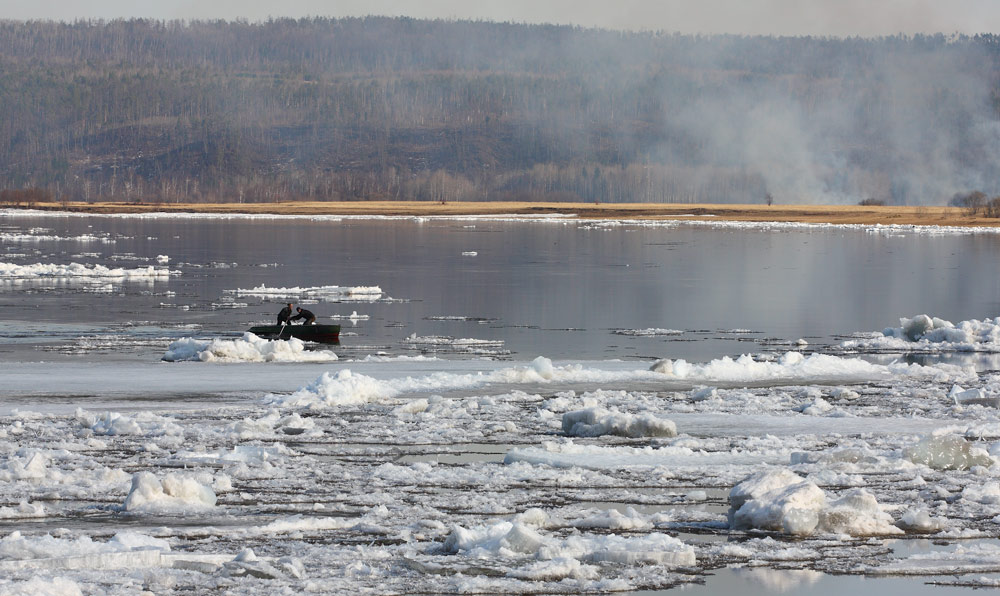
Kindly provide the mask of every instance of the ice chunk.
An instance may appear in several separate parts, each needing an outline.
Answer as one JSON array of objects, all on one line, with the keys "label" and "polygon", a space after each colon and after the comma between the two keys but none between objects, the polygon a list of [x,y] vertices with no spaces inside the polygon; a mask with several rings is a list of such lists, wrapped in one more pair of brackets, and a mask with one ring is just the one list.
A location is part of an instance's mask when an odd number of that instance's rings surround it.
[{"label": "ice chunk", "polygon": [[349,300],[374,302],[381,298],[383,292],[379,286],[328,286],[306,287],[288,287],[273,288],[262,285],[251,289],[226,290],[227,293],[233,293],[239,296],[254,296],[275,299],[289,299],[308,298],[320,301],[334,301]]},{"label": "ice chunk", "polygon": [[650,371],[660,373],[671,375],[673,374],[673,361],[669,359],[662,359],[657,361],[650,367]]},{"label": "ice chunk", "polygon": [[695,564],[695,554],[693,548],[674,537],[659,533],[622,537],[613,534],[596,536],[587,534],[572,535],[564,540],[543,536],[538,530],[516,519],[472,528],[454,527],[440,549],[444,553],[484,558],[495,556],[505,557],[532,556],[542,560],[557,560],[567,558],[590,562],[610,562],[627,564],[650,563],[681,566]]},{"label": "ice chunk", "polygon": [[918,532],[935,532],[946,528],[946,520],[939,518],[933,518],[926,509],[908,509],[899,520],[896,525],[902,529],[907,531]]},{"label": "ice chunk", "polygon": [[824,491],[811,481],[805,481],[787,470],[779,469],[760,472],[751,476],[733,488],[730,494],[730,527],[737,530],[744,530],[753,528],[799,535],[807,535],[817,532],[856,535],[882,535],[903,533],[893,523],[892,517],[882,511],[874,497],[862,489],[856,489],[829,503]]},{"label": "ice chunk", "polygon": [[802,482],[803,478],[791,471],[783,468],[775,470],[767,470],[753,474],[732,488],[729,495],[730,506],[734,511],[740,509],[746,501],[758,498],[768,493]]},{"label": "ice chunk", "polygon": [[277,579],[287,574],[297,578],[303,577],[304,568],[298,560],[290,557],[286,557],[278,560],[278,568],[270,563],[259,558],[252,549],[247,548],[242,551],[232,560],[223,564],[222,574],[231,577],[251,576],[261,579]]},{"label": "ice chunk", "polygon": [[123,551],[128,550],[149,550],[170,551],[171,547],[167,541],[163,539],[150,536],[133,531],[123,531],[117,533],[108,543],[109,547],[114,549]]},{"label": "ice chunk", "polygon": [[333,374],[325,372],[311,384],[286,397],[276,398],[278,402],[286,406],[339,406],[365,403],[375,400],[396,397],[401,392],[390,383],[378,380],[365,375],[352,373],[350,369],[342,369]]},{"label": "ice chunk", "polygon": [[1000,317],[980,320],[973,319],[962,321],[956,325],[948,321],[926,315],[919,315],[912,318],[900,318],[900,327],[884,329],[881,334],[845,341],[839,345],[847,349],[856,349],[904,351],[924,351],[928,352],[955,351],[1000,352]]},{"label": "ice chunk", "polygon": [[207,340],[191,338],[185,338],[172,342],[161,359],[169,362],[186,361],[223,362],[317,362],[336,361],[339,357],[331,350],[306,350],[304,342],[296,338],[285,340],[265,340],[247,331],[242,338],[233,340],[217,339]]},{"label": "ice chunk", "polygon": [[755,528],[773,531],[779,531],[802,535],[811,534],[816,528],[819,521],[819,512],[827,506],[825,492],[813,483],[802,479],[798,482],[779,487],[748,500],[736,510],[731,509],[731,527],[742,530]]},{"label": "ice chunk", "polygon": [[570,436],[587,437],[595,437],[605,435],[615,435],[635,438],[642,437],[672,437],[677,435],[676,426],[671,420],[657,418],[650,414],[634,415],[612,411],[598,407],[591,407],[586,409],[568,412],[563,415],[562,422],[563,432]]},{"label": "ice chunk", "polygon": [[45,578],[35,577],[26,582],[7,587],[10,591],[6,592],[10,596],[84,596],[79,584],[69,578],[61,577]]},{"label": "ice chunk", "polygon": [[133,435],[142,434],[142,429],[136,422],[131,419],[114,412],[107,412],[104,416],[100,417],[91,427],[92,431],[98,435]]},{"label": "ice chunk", "polygon": [[598,528],[623,531],[647,530],[652,528],[653,523],[629,506],[624,514],[615,509],[606,510],[598,514],[575,521],[572,525],[578,528]]},{"label": "ice chunk", "polygon": [[693,548],[674,537],[665,534],[653,533],[634,537],[623,537],[612,534],[607,536],[572,536],[565,541],[565,548],[576,554],[578,558],[588,562],[607,562],[623,564],[638,564],[643,563],[673,566],[692,566],[697,562]]},{"label": "ice chunk", "polygon": [[43,453],[37,452],[30,452],[24,456],[28,458],[26,459],[19,457],[13,457],[9,459],[5,467],[0,469],[0,479],[7,482],[20,480],[35,481],[40,481],[44,479],[48,476],[48,459]]},{"label": "ice chunk", "polygon": [[963,470],[976,466],[991,466],[995,461],[982,449],[973,448],[972,444],[963,438],[955,435],[945,435],[935,436],[931,435],[923,438],[915,445],[904,450],[904,457],[917,464],[922,464],[937,470]]},{"label": "ice chunk", "polygon": [[41,504],[32,504],[26,500],[21,500],[17,507],[0,507],[0,519],[12,519],[31,518],[46,517],[45,507]]},{"label": "ice chunk", "polygon": [[180,511],[215,507],[216,497],[211,488],[200,483],[195,479],[174,474],[167,474],[162,481],[150,472],[140,472],[133,475],[131,489],[124,503],[125,511],[146,510],[157,510]]},{"label": "ice chunk", "polygon": [[963,488],[961,497],[965,500],[990,505],[996,505],[1000,504],[1000,483],[996,482],[989,482],[981,486],[970,485]]},{"label": "ice chunk", "polygon": [[544,544],[544,538],[535,530],[523,523],[505,521],[489,526],[467,529],[460,526],[454,527],[442,546],[442,551],[451,554],[465,554],[471,556],[484,556],[488,554],[499,554],[503,556],[511,556],[515,554],[533,554]]},{"label": "ice chunk", "polygon": [[496,553],[509,555],[514,553],[508,547],[506,537],[514,532],[514,546],[523,546],[528,532],[535,532],[529,529],[514,531],[516,523],[505,521],[489,526],[482,526],[475,528],[464,528],[458,525],[453,528],[441,547],[442,552],[450,554],[463,554],[471,556],[484,556],[488,554]]},{"label": "ice chunk", "polygon": [[179,275],[181,271],[171,271],[166,268],[144,267],[133,269],[111,268],[100,265],[89,265],[77,263],[61,264],[46,264],[40,263],[28,265],[20,265],[12,263],[0,262],[0,279],[42,279],[49,278],[93,279],[144,280],[159,280],[168,278],[172,275]]},{"label": "ice chunk", "polygon": [[713,387],[697,387],[691,391],[690,396],[691,401],[704,401],[717,398],[718,394],[717,388]]},{"label": "ice chunk", "polygon": [[[904,336],[911,341],[916,341],[923,337],[927,332],[935,328],[935,321],[927,315],[923,314],[909,319],[901,318],[899,332]],[[940,321],[939,329],[945,327],[944,323],[947,323],[947,327],[952,327],[951,323],[944,321]],[[896,330],[892,329],[887,329],[888,333],[884,335],[895,335]]]},{"label": "ice chunk", "polygon": [[532,361],[530,367],[537,375],[543,379],[551,380],[554,376],[554,371],[552,361],[546,357],[539,356]]},{"label": "ice chunk", "polygon": [[834,409],[832,405],[821,397],[817,397],[811,404],[804,404],[796,409],[806,415],[815,416],[822,416],[828,414]]},{"label": "ice chunk", "polygon": [[831,502],[829,507],[820,512],[819,526],[827,532],[857,536],[894,534],[902,532],[894,526],[892,517],[881,509],[873,495],[862,488],[850,491],[840,498]]},{"label": "ice chunk", "polygon": [[981,405],[993,407],[1000,407],[1000,398],[994,395],[989,395],[982,389],[972,389],[966,390],[957,384],[952,387],[949,393],[949,397],[957,405]]},{"label": "ice chunk", "polygon": [[570,557],[559,557],[551,560],[535,562],[525,567],[512,570],[508,573],[509,576],[530,581],[557,581],[568,578],[579,579],[595,579],[600,576],[596,566],[583,564],[577,559]]}]

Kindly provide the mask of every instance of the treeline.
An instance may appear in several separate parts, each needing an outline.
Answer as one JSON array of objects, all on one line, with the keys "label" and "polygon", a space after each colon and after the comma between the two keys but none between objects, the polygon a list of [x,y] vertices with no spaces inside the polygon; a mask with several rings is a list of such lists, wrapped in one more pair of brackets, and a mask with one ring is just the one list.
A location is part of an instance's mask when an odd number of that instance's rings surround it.
[{"label": "treeline", "polygon": [[[279,20],[264,22],[0,22],[0,189],[41,189],[59,200],[196,201],[359,200],[529,200],[705,202],[809,202],[809,194],[876,199],[891,203],[944,201],[955,192],[974,190],[964,179],[991,179],[990,138],[982,137],[982,123],[997,117],[1000,38],[925,36],[870,39],[789,38],[629,33],[556,26],[366,18]],[[917,187],[909,172],[931,171],[943,162],[942,170],[961,173],[944,188]],[[915,134],[916,147],[894,142],[903,126],[948,129],[945,147],[923,147],[926,138],[941,139],[937,131]],[[919,78],[903,76],[922,64]]]},{"label": "treeline", "polygon": [[963,207],[971,216],[980,215],[993,218],[1000,218],[1000,196],[996,196],[991,199],[984,193],[980,191],[975,191],[967,193],[957,193],[949,200],[949,206]]}]

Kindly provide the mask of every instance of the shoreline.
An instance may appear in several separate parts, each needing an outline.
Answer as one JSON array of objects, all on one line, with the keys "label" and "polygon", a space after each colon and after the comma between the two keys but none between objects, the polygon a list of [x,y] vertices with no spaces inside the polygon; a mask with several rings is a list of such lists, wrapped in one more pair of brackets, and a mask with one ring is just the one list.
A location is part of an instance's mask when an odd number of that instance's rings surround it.
[{"label": "shoreline", "polygon": [[958,227],[1000,227],[1000,218],[988,218],[959,207],[792,205],[692,204],[654,204],[632,203],[615,204],[506,202],[453,202],[443,203],[396,201],[354,201],[350,202],[296,202],[241,204],[237,203],[161,203],[157,204],[112,202],[102,203],[39,203],[28,206],[3,206],[9,209],[60,211],[101,215],[159,213],[176,213],[270,215],[293,215],[414,216],[563,215],[586,219],[617,220],[658,220],[810,223],[815,224],[901,225]]}]

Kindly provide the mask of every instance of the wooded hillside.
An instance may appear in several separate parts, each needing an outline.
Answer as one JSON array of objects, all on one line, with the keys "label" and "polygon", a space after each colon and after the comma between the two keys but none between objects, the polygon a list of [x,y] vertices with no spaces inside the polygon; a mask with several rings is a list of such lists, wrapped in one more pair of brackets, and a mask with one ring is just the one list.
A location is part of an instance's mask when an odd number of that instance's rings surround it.
[{"label": "wooded hillside", "polygon": [[785,38],[626,33],[569,27],[375,18],[241,22],[0,22],[0,190],[34,189],[58,200],[233,201],[409,199],[420,200],[558,200],[614,202],[857,202],[865,198],[900,204],[943,204],[954,193],[978,190],[995,195],[998,181],[1000,37],[898,37],[875,39]]}]

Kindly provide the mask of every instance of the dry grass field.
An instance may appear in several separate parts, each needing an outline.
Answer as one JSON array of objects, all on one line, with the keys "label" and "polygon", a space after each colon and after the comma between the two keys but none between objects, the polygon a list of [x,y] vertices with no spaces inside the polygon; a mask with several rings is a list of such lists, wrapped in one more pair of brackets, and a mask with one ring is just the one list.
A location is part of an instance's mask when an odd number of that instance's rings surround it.
[{"label": "dry grass field", "polygon": [[957,207],[786,205],[675,204],[629,204],[462,202],[434,203],[424,202],[358,201],[354,202],[296,202],[247,204],[229,203],[207,204],[166,203],[152,204],[114,203],[41,203],[33,205],[33,209],[56,210],[102,214],[125,213],[225,213],[311,215],[374,215],[441,216],[513,214],[521,215],[563,214],[592,219],[691,219],[760,222],[766,221],[847,224],[883,224],[1000,227],[1000,219],[985,217]]}]

